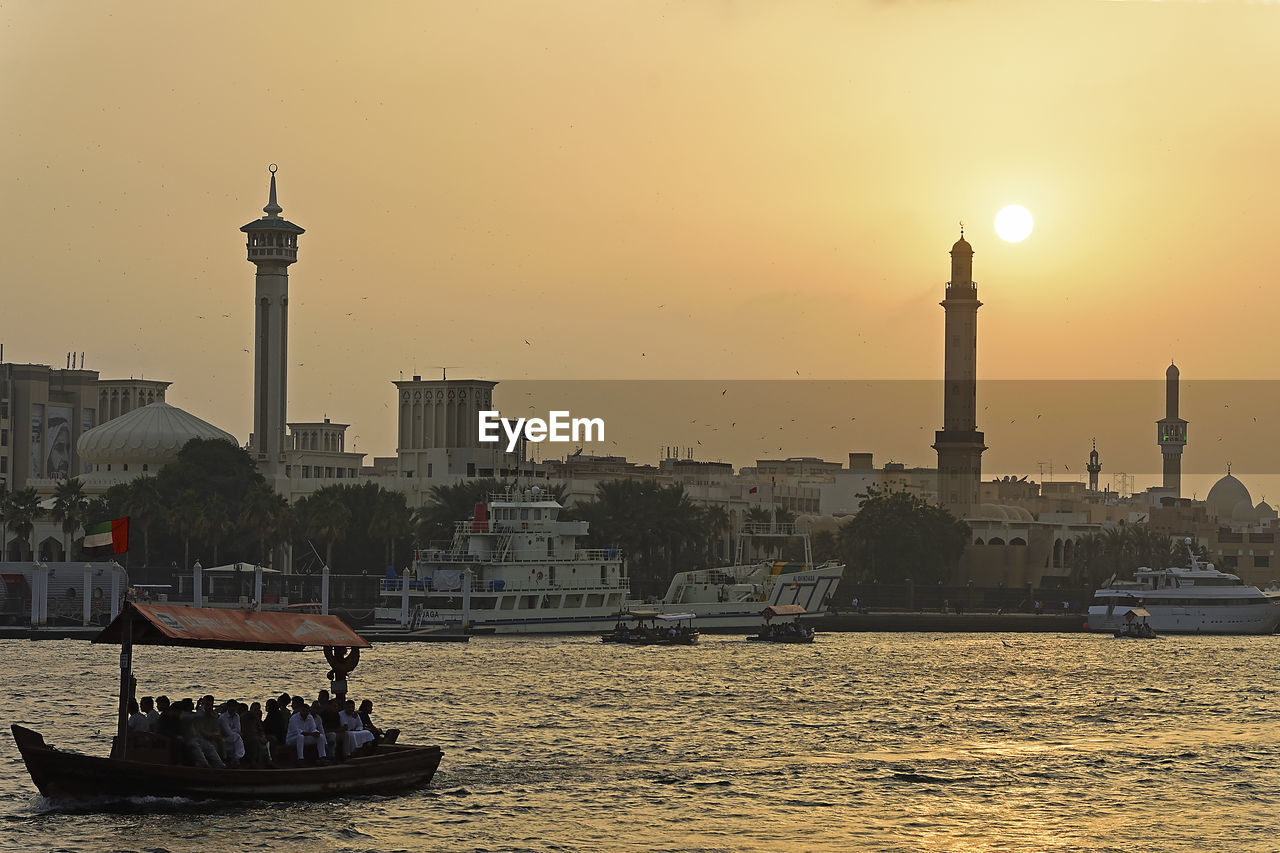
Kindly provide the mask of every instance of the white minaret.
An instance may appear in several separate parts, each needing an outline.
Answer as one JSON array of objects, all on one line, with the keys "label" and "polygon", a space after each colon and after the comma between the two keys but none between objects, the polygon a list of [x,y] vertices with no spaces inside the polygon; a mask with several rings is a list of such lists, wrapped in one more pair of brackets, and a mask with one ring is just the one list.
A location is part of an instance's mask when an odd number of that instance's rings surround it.
[{"label": "white minaret", "polygon": [[254,417],[250,445],[260,471],[278,493],[288,495],[288,480],[285,474],[285,445],[287,386],[288,290],[288,267],[297,260],[297,239],[304,229],[282,218],[282,208],[278,205],[275,175],[277,167],[272,163],[268,204],[263,209],[265,216],[242,227],[247,236],[247,259],[256,265],[254,377]]}]

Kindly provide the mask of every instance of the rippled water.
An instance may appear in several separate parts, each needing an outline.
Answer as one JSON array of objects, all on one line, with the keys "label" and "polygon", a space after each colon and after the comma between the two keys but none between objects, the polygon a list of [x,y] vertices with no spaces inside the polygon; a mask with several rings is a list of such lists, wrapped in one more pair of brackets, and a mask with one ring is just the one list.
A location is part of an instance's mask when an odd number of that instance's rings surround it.
[{"label": "rippled water", "polygon": [[[36,794],[7,731],[8,721],[29,722],[56,745],[102,754],[113,725],[117,649],[70,641],[0,643],[9,660],[0,785],[0,849],[174,851],[617,850],[621,851],[994,850],[1277,850],[1274,809],[1280,796],[1280,751],[1274,664],[1280,637],[1238,638],[1190,637],[1141,642],[1086,635],[968,635],[826,634],[812,646],[765,646],[730,637],[708,637],[697,647],[618,648],[587,638],[478,638],[467,644],[383,645],[364,655],[351,689],[374,698],[382,725],[399,725],[407,742],[437,741],[446,753],[431,787],[404,795],[294,805],[216,804],[161,801],[85,811],[45,801]],[[287,690],[312,694],[325,683],[320,653],[221,653],[143,648],[135,655],[141,694],[198,695],[209,691],[252,701]]]}]

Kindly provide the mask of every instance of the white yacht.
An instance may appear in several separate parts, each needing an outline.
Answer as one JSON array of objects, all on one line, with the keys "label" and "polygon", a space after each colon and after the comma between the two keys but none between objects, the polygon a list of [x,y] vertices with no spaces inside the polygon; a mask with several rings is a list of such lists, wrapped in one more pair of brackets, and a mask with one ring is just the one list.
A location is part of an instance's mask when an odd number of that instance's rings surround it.
[{"label": "white yacht", "polygon": [[[800,605],[810,616],[825,613],[844,572],[844,564],[833,562],[813,566],[809,534],[797,531],[794,524],[763,524],[747,523],[738,537],[736,565],[676,573],[661,600],[648,604],[664,610],[692,611],[697,614],[697,625],[702,631],[721,629],[758,629],[762,610],[769,606]],[[780,553],[785,543],[799,540],[803,546],[803,561],[795,562],[767,559],[749,563],[760,546]]]},{"label": "white yacht", "polygon": [[1088,630],[1096,632],[1113,632],[1124,627],[1126,614],[1133,608],[1143,608],[1149,613],[1148,623],[1157,633],[1273,634],[1280,622],[1280,600],[1256,587],[1246,586],[1238,576],[1217,570],[1211,563],[1200,564],[1191,550],[1191,539],[1186,539],[1190,561],[1189,568],[1137,569],[1133,581],[1112,581],[1096,591],[1088,612]]},{"label": "white yacht", "polygon": [[[473,633],[600,633],[614,628],[621,614],[637,608],[691,614],[700,630],[758,628],[761,610],[770,605],[799,604],[812,614],[824,613],[843,573],[843,565],[831,563],[813,568],[807,534],[797,533],[792,525],[747,525],[739,539],[737,565],[677,573],[661,600],[645,602],[633,599],[620,548],[586,549],[577,547],[577,539],[587,536],[588,522],[559,520],[563,507],[534,488],[493,495],[476,507],[472,519],[457,522],[449,549],[417,552],[408,577],[390,576],[382,580],[375,622],[385,626],[397,624],[407,629],[467,625]],[[776,559],[745,563],[754,556],[749,543],[765,541],[778,556],[784,543],[798,538],[804,543],[804,562],[788,562]]]}]

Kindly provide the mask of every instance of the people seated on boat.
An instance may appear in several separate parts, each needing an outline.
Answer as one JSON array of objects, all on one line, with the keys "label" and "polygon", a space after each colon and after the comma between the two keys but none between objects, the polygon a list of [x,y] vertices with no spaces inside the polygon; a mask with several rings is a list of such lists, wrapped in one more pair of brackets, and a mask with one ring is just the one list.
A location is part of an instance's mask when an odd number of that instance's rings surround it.
[{"label": "people seated on boat", "polygon": [[359,707],[359,714],[364,730],[374,733],[376,743],[395,744],[399,734],[399,730],[394,728],[384,731],[372,723],[371,714],[374,706],[371,700],[364,699]]},{"label": "people seated on boat", "polygon": [[199,767],[223,768],[225,765],[213,741],[206,736],[207,720],[212,719],[214,725],[219,729],[218,734],[220,740],[220,727],[215,716],[211,718],[212,710],[212,697],[207,697],[209,701],[209,715],[204,712],[205,703],[202,698],[200,709],[188,698],[177,705],[179,709],[178,715],[181,723],[181,743],[186,761]]},{"label": "people seated on boat", "polygon": [[299,763],[303,762],[306,746],[314,746],[320,761],[327,763],[328,757],[325,737],[305,700],[301,697],[294,697],[292,706],[294,712],[291,717],[286,737],[286,747],[296,750],[296,756]]},{"label": "people seated on boat", "polygon": [[154,699],[149,696],[144,696],[139,701],[140,711],[148,718],[148,731],[154,732],[159,718],[159,713],[156,709]]},{"label": "people seated on boat", "polygon": [[139,702],[131,697],[128,701],[128,708],[127,727],[129,732],[135,735],[149,733],[149,720],[145,714],[141,713]]},{"label": "people seated on boat", "polygon": [[245,747],[242,736],[242,726],[240,714],[240,704],[235,700],[229,700],[223,704],[219,719],[225,754],[225,760],[228,767],[237,768],[245,755]]},{"label": "people seated on boat", "polygon": [[335,696],[330,698],[328,705],[321,708],[320,715],[320,721],[326,737],[330,756],[340,760],[346,757],[345,741],[342,735],[342,727],[340,716],[343,705],[342,700]]},{"label": "people seated on boat", "polygon": [[[272,745],[266,733],[262,705],[254,701],[243,713],[241,719],[241,735],[244,745],[245,753],[244,762],[251,767],[265,767],[274,766],[273,761]],[[267,701],[274,711],[274,698]]]},{"label": "people seated on boat", "polygon": [[360,717],[357,712],[354,700],[347,699],[339,713],[339,719],[341,730],[345,736],[344,750],[346,755],[350,755],[365,745],[374,741],[375,737],[373,733],[365,730]]},{"label": "people seated on boat", "polygon": [[283,715],[280,711],[280,706],[275,698],[267,699],[261,720],[261,726],[264,736],[273,756],[280,754],[287,735],[288,719],[287,703]]}]

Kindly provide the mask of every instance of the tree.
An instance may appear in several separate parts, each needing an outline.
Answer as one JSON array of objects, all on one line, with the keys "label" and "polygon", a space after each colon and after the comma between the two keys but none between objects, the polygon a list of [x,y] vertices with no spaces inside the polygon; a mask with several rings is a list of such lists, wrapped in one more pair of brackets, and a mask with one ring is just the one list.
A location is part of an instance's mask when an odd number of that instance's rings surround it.
[{"label": "tree", "polygon": [[40,499],[34,487],[29,487],[9,493],[5,505],[5,517],[7,526],[21,541],[18,554],[20,559],[29,559],[32,554],[30,539],[35,524],[44,514],[44,510],[40,505]]},{"label": "tree", "polygon": [[325,566],[332,568],[332,556],[334,543],[344,536],[352,513],[344,504],[340,496],[340,487],[325,487],[299,502],[305,535],[319,539],[326,545]]},{"label": "tree", "polygon": [[277,493],[266,482],[254,482],[245,496],[239,517],[239,523],[251,531],[259,545],[257,561],[259,565],[269,565],[269,550],[287,539],[292,515],[292,511],[286,499]]},{"label": "tree", "polygon": [[939,583],[949,580],[970,538],[969,526],[945,509],[929,504],[918,497],[902,491],[881,492],[870,489],[857,515],[839,529],[837,540],[843,558],[858,580],[876,582],[910,579],[920,582]]},{"label": "tree", "polygon": [[385,556],[386,566],[395,566],[395,550],[396,540],[408,536],[413,532],[412,515],[402,493],[381,490],[374,501],[373,516],[368,526],[368,534],[372,537],[383,540],[386,545]]},{"label": "tree", "polygon": [[190,552],[190,543],[192,538],[201,534],[203,523],[203,505],[199,495],[194,489],[185,489],[177,495],[167,509],[167,521],[182,540],[184,557],[182,567],[184,571],[191,567]]},{"label": "tree", "polygon": [[128,483],[128,492],[124,500],[122,509],[125,515],[130,516],[130,525],[142,530],[144,548],[143,565],[150,565],[150,530],[156,522],[164,520],[164,502],[155,477],[145,476]]},{"label": "tree", "polygon": [[59,482],[55,489],[51,517],[61,524],[63,535],[63,552],[65,560],[71,560],[70,538],[86,517],[89,501],[78,478],[72,478]]}]

